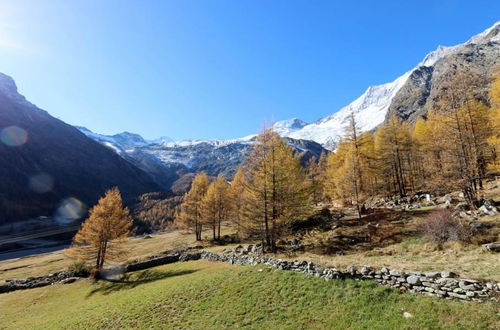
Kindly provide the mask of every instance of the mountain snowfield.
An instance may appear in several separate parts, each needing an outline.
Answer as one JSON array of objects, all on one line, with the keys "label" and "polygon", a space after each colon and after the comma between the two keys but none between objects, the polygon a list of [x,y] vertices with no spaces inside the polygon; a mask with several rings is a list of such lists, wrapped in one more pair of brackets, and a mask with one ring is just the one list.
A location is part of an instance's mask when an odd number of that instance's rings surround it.
[{"label": "mountain snowfield", "polygon": [[[357,99],[348,105],[331,115],[297,129],[292,127],[288,130],[284,129],[288,121],[278,122],[274,125],[280,127],[279,131],[280,135],[298,139],[303,139],[312,140],[328,148],[333,148],[338,140],[342,137],[344,129],[348,122],[348,117],[353,112],[361,131],[368,131],[373,129],[383,123],[393,99],[397,93],[405,84],[412,73],[420,67],[425,66],[429,67],[434,65],[439,60],[462,49],[467,45],[473,43],[500,42],[500,33],[498,32],[500,25],[500,21],[489,28],[468,40],[467,42],[454,46],[438,46],[438,48],[427,55],[416,67],[402,75],[392,82],[380,85],[371,86]],[[495,29],[497,33],[492,33]]]}]

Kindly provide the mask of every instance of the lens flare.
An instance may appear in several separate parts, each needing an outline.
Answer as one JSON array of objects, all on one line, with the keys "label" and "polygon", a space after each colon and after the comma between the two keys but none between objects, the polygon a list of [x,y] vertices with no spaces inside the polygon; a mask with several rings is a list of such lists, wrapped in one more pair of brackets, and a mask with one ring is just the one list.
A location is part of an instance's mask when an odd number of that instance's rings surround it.
[{"label": "lens flare", "polygon": [[40,173],[31,177],[29,183],[30,189],[37,193],[41,194],[46,193],[52,190],[54,185],[54,181],[52,177],[52,176],[49,175],[44,173]]},{"label": "lens flare", "polygon": [[85,206],[82,202],[75,198],[71,197],[66,199],[62,201],[59,207],[56,212],[55,221],[60,225],[66,225],[70,224],[79,219],[84,215],[85,210]]},{"label": "lens flare", "polygon": [[100,272],[100,276],[104,279],[111,281],[115,280],[122,280],[125,276],[125,267],[121,266],[120,266],[115,267],[110,269],[106,269]]},{"label": "lens flare", "polygon": [[28,135],[27,131],[19,127],[15,126],[8,126],[10,127],[3,128],[0,133],[0,141],[4,143],[6,145],[12,147],[18,147],[24,145],[28,140]]}]

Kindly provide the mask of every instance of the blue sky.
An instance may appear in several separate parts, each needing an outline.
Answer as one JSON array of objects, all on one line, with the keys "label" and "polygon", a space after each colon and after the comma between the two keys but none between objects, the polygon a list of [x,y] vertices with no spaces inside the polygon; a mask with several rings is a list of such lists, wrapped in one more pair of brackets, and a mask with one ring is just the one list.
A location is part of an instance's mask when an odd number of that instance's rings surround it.
[{"label": "blue sky", "polygon": [[233,138],[255,133],[266,122],[297,117],[310,122],[333,113],[356,98],[370,85],[391,81],[414,66],[430,51],[440,45],[452,45],[463,42],[500,20],[500,1],[390,1],[244,0],[0,0],[0,71],[14,77],[22,94],[31,101],[55,116],[71,124],[85,126],[96,132],[110,134],[126,131],[139,133],[146,138],[169,136],[176,140],[192,138]]}]

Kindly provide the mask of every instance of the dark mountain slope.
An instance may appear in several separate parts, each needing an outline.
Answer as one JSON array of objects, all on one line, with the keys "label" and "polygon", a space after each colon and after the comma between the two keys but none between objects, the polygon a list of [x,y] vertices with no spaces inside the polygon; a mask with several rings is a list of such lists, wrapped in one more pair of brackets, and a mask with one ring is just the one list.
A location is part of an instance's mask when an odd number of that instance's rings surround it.
[{"label": "dark mountain slope", "polygon": [[[42,215],[51,215],[66,199],[73,197],[88,205],[95,203],[105,190],[113,186],[118,186],[127,200],[142,193],[158,190],[160,189],[147,174],[109,149],[87,137],[77,129],[51,116],[27,101],[18,93],[14,81],[6,75],[0,74],[0,223]],[[73,199],[66,211],[67,215],[77,212],[78,208]]]}]

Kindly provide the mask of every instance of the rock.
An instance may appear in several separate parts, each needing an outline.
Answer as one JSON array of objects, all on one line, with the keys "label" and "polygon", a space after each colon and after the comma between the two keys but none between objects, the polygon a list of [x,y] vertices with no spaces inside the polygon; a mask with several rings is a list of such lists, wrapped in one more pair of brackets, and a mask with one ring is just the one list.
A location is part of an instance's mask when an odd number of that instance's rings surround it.
[{"label": "rock", "polygon": [[436,278],[440,276],[440,273],[438,272],[428,272],[424,273],[425,277],[432,278]]},{"label": "rock", "polygon": [[410,313],[405,311],[403,314],[404,319],[405,318],[410,318],[414,316]]},{"label": "rock", "polygon": [[405,275],[405,272],[400,270],[392,270],[388,273],[392,276],[394,276],[401,277]]},{"label": "rock", "polygon": [[451,206],[451,202],[447,201],[445,201],[445,203],[440,206],[441,208],[445,209],[449,209]]},{"label": "rock", "polygon": [[70,277],[65,279],[64,279],[58,282],[58,283],[63,284],[68,284],[73,283],[77,280],[79,279],[76,277]]},{"label": "rock", "polygon": [[471,221],[469,224],[470,227],[475,230],[480,230],[484,228],[485,226],[485,224],[481,222],[477,221]]},{"label": "rock", "polygon": [[416,275],[411,275],[406,278],[406,282],[412,285],[419,285],[421,282],[420,277]]},{"label": "rock", "polygon": [[500,252],[500,242],[493,242],[495,243],[491,243],[483,244],[482,246],[483,250],[491,252]]},{"label": "rock", "polygon": [[366,266],[363,266],[361,269],[360,273],[363,275],[369,275],[372,271],[372,269]]},{"label": "rock", "polygon": [[490,212],[486,206],[484,205],[482,205],[478,210],[480,214],[480,215],[484,216],[485,215],[489,215],[489,211]]},{"label": "rock", "polygon": [[441,273],[441,277],[444,278],[452,278],[456,277],[456,274],[454,272],[448,271],[442,271]]}]

